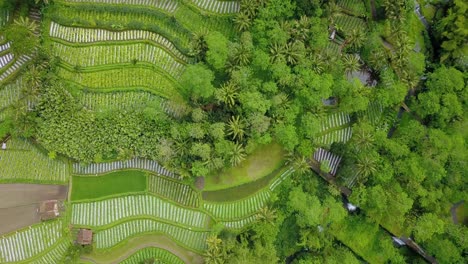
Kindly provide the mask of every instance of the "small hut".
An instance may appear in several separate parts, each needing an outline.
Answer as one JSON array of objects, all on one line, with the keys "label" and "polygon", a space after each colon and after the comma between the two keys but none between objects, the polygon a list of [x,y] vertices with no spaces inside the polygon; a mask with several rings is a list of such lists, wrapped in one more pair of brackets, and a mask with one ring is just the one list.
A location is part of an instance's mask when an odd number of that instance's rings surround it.
[{"label": "small hut", "polygon": [[78,232],[76,243],[80,245],[88,245],[92,244],[93,232],[89,229],[80,229]]},{"label": "small hut", "polygon": [[53,219],[59,216],[58,200],[48,200],[40,203],[39,210],[39,214],[42,221]]}]

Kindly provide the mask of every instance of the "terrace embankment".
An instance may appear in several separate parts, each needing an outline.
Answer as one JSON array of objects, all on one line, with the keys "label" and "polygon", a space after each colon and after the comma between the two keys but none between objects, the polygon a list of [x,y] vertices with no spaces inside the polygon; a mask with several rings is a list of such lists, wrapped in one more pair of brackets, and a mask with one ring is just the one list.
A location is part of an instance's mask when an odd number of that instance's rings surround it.
[{"label": "terrace embankment", "polygon": [[65,200],[68,192],[68,186],[58,185],[19,184],[0,184],[0,217],[1,221],[0,228],[0,234],[5,234],[24,227],[29,226],[40,221],[40,217],[37,211],[41,201],[54,199],[55,200]]}]

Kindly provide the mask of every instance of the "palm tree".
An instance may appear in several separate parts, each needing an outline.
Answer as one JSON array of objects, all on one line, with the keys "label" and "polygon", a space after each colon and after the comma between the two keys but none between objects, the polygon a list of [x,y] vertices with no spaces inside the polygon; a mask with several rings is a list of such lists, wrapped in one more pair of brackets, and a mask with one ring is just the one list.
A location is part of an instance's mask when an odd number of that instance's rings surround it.
[{"label": "palm tree", "polygon": [[285,54],[286,50],[285,51],[285,46],[281,45],[277,43],[275,43],[271,45],[270,50],[270,58],[272,63],[279,61],[284,59]]},{"label": "palm tree", "polygon": [[246,13],[242,12],[239,12],[233,20],[236,28],[240,33],[249,29],[252,23],[251,19]]},{"label": "palm tree", "polygon": [[241,12],[248,16],[249,18],[253,18],[256,16],[257,8],[258,7],[256,2],[251,0],[242,0],[240,3],[240,8]]},{"label": "palm tree", "polygon": [[359,71],[361,65],[360,64],[360,63],[358,55],[352,54],[345,54],[342,58],[345,71],[346,75],[348,75],[353,72],[358,71]]},{"label": "palm tree", "polygon": [[311,65],[312,63],[312,68],[317,74],[321,74],[324,72],[326,65],[324,57],[322,54],[318,53],[310,57]]},{"label": "palm tree", "polygon": [[27,28],[32,34],[37,28],[37,26],[35,22],[30,20],[29,17],[25,17],[23,16],[18,19],[16,19],[14,20],[14,24],[15,24],[22,27]]},{"label": "palm tree", "polygon": [[371,156],[370,155],[366,155],[364,156],[358,157],[356,165],[357,170],[358,174],[363,176],[367,178],[377,172],[377,163],[375,159]]},{"label": "palm tree", "polygon": [[303,59],[304,44],[300,41],[295,41],[287,44],[284,51],[285,58],[287,63],[293,65],[297,64],[300,60],[302,57]]},{"label": "palm tree", "polygon": [[363,151],[368,150],[373,146],[374,142],[374,137],[372,133],[363,129],[355,129],[358,130],[353,133],[353,142],[354,140],[356,150],[359,152]]},{"label": "palm tree", "polygon": [[205,253],[205,263],[210,264],[220,264],[224,262],[223,258],[222,249],[222,243],[223,241],[216,236],[212,235],[206,239],[206,242],[208,247]]},{"label": "palm tree", "polygon": [[228,121],[227,135],[231,135],[234,140],[242,140],[244,135],[245,135],[245,125],[242,119],[240,119],[240,116],[232,116],[229,122]]},{"label": "palm tree", "polygon": [[294,156],[292,163],[294,170],[301,175],[303,175],[309,171],[310,169],[309,163],[308,163],[306,158],[303,156]]},{"label": "palm tree", "polygon": [[341,8],[334,2],[336,1],[330,1],[327,6],[328,15],[330,24],[335,24],[335,19],[339,16],[341,16]]},{"label": "palm tree", "polygon": [[310,31],[310,25],[311,25],[309,17],[302,15],[299,20],[296,20],[294,26],[295,29],[294,34],[294,38],[301,41],[305,41],[308,39]]},{"label": "palm tree", "polygon": [[230,109],[234,106],[239,95],[237,86],[231,82],[227,82],[229,83],[224,84],[217,90],[216,91],[215,96],[218,101],[222,102],[228,106]]},{"label": "palm tree", "polygon": [[208,47],[205,38],[208,33],[207,29],[203,29],[201,30],[193,33],[191,43],[191,55],[195,56],[199,60],[203,60],[208,49]]},{"label": "palm tree", "polygon": [[238,143],[235,143],[233,147],[229,154],[230,154],[230,161],[232,166],[234,167],[238,165],[244,160],[246,156],[245,151],[242,145]]},{"label": "palm tree", "polygon": [[269,206],[263,206],[259,211],[259,213],[257,217],[260,221],[264,221],[268,223],[273,224],[276,218],[277,218],[276,211],[277,210],[267,207]]},{"label": "palm tree", "polygon": [[366,41],[366,35],[364,31],[360,28],[355,28],[351,30],[351,31],[348,35],[346,40],[346,44],[350,45],[353,50],[357,50],[363,46],[363,45]]},{"label": "palm tree", "polygon": [[34,100],[36,99],[39,94],[39,90],[42,84],[42,71],[40,66],[38,67],[35,65],[31,65],[25,73],[24,78],[27,84],[22,91],[24,96],[27,101]]},{"label": "palm tree", "polygon": [[373,69],[380,72],[387,64],[387,56],[385,52],[383,50],[379,49],[380,50],[375,51],[370,54],[369,62]]},{"label": "palm tree", "polygon": [[233,59],[236,64],[242,66],[249,64],[251,58],[251,54],[249,49],[244,45],[238,45],[234,47],[234,52]]},{"label": "palm tree", "polygon": [[49,0],[35,0],[35,3],[36,5],[42,2],[47,5],[48,3],[49,5]]}]

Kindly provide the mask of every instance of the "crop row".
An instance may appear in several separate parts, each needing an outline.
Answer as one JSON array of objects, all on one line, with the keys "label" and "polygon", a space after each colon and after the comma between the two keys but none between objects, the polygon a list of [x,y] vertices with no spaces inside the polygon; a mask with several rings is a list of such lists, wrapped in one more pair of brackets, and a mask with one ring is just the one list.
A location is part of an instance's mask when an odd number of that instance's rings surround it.
[{"label": "crop row", "polygon": [[1,56],[0,57],[0,70],[5,67],[13,61],[13,57],[14,57],[12,53],[9,53],[5,54]]},{"label": "crop row", "polygon": [[240,229],[247,225],[252,223],[256,221],[258,219],[258,215],[255,214],[248,217],[244,218],[240,220],[228,221],[223,221],[222,223],[226,228],[231,229]]},{"label": "crop row", "polygon": [[59,57],[64,61],[72,65],[78,65],[84,67],[96,66],[112,64],[117,64],[145,62],[150,63],[164,71],[174,78],[178,79],[185,69],[185,65],[176,60],[169,54],[165,50],[155,46],[141,43],[120,45],[101,45],[95,46],[73,47],[54,42],[52,45],[52,54]]},{"label": "crop row", "polygon": [[95,92],[83,92],[78,95],[78,99],[81,104],[85,107],[90,110],[97,111],[102,111],[108,109],[132,109],[138,107],[142,107],[146,105],[150,102],[159,101],[159,97],[153,96],[150,92],[136,91],[123,91],[121,92],[107,92],[103,93]]},{"label": "crop row", "polygon": [[3,52],[9,49],[10,47],[10,42],[6,42],[6,43],[0,45],[0,52]]},{"label": "crop row", "polygon": [[364,111],[359,113],[360,118],[366,118],[370,123],[374,125],[378,125],[382,119],[383,117],[383,109],[382,105],[379,102],[375,101],[369,103],[369,107]]},{"label": "crop row", "polygon": [[330,170],[329,174],[335,175],[337,171],[339,165],[341,161],[341,157],[321,148],[318,148],[314,153],[314,158],[318,163],[328,162],[328,166]]},{"label": "crop row", "polygon": [[77,225],[90,226],[101,226],[110,224],[123,218],[142,216],[150,216],[165,220],[165,221],[177,223],[186,226],[201,228],[205,228],[208,224],[209,220],[209,216],[201,212],[184,208],[150,195],[132,195],[130,196],[120,197],[92,202],[76,203],[72,205],[72,223]]},{"label": "crop row", "polygon": [[163,177],[153,175],[149,176],[148,183],[148,191],[174,201],[180,204],[191,207],[199,207],[200,202],[198,193],[194,190],[188,185],[178,182],[167,179]]},{"label": "crop row", "polygon": [[290,167],[286,170],[277,178],[271,183],[269,189],[271,190],[269,191],[274,191],[279,184],[280,184],[295,171],[293,167]]},{"label": "crop row", "polygon": [[61,220],[56,220],[54,221],[41,223],[4,237],[0,238],[0,263],[21,261],[32,257],[44,251],[55,244],[62,235],[62,224]]},{"label": "crop row", "polygon": [[244,218],[253,214],[262,208],[270,197],[270,190],[265,190],[257,192],[253,195],[242,200],[235,201],[231,202],[219,203],[204,202],[204,209],[211,213],[215,217],[222,220],[226,220],[239,219]]},{"label": "crop row", "polygon": [[359,29],[366,29],[366,25],[365,21],[359,18],[346,15],[336,16],[336,25],[338,25],[345,34],[349,34],[353,29],[361,28]]},{"label": "crop row", "polygon": [[349,126],[342,129],[335,130],[330,132],[325,132],[327,133],[317,138],[316,139],[316,143],[329,146],[330,145],[335,142],[341,142],[345,143],[351,139],[352,135],[352,127],[349,127]]},{"label": "crop row", "polygon": [[163,11],[171,13],[174,12],[178,5],[178,2],[174,0],[65,0],[66,2],[87,3],[109,4],[118,5],[137,5],[155,8],[163,10]]},{"label": "crop row", "polygon": [[89,28],[71,27],[63,26],[57,23],[51,22],[49,33],[50,36],[56,38],[72,43],[87,43],[115,41],[148,41],[157,45],[165,48],[175,56],[182,61],[189,62],[189,58],[184,55],[167,39],[156,33],[144,30],[136,30],[112,31],[103,29]]},{"label": "crop row", "polygon": [[196,231],[157,221],[148,219],[140,219],[136,220],[133,220],[122,223],[105,230],[97,232],[95,236],[96,246],[97,249],[109,248],[118,244],[128,238],[143,233],[162,233],[167,235],[186,247],[199,251],[204,251],[206,247],[205,241],[209,234],[209,231]]},{"label": "crop row", "polygon": [[60,263],[65,256],[69,247],[71,244],[70,240],[66,239],[61,240],[58,244],[54,246],[54,248],[45,254],[35,259],[28,262],[30,264],[43,264]]},{"label": "crop row", "polygon": [[150,171],[166,176],[177,179],[180,177],[169,171],[160,165],[156,161],[145,159],[139,158],[135,158],[130,160],[124,161],[119,161],[103,163],[96,163],[85,165],[77,163],[73,164],[73,173],[78,174],[100,174],[112,171],[124,169],[140,169]]},{"label": "crop row", "polygon": [[176,20],[166,15],[143,7],[139,8],[135,7],[123,7],[121,8],[81,4],[77,5],[65,5],[58,2],[54,7],[53,15],[52,19],[57,22],[63,25],[73,26],[92,27],[104,28],[113,30],[132,29],[143,29],[158,33],[168,39],[181,50],[189,50],[191,37],[191,32],[184,27]]},{"label": "crop row", "polygon": [[335,3],[339,6],[348,12],[349,12],[356,16],[360,16],[362,17],[366,15],[366,8],[362,0],[339,0]]},{"label": "crop row", "polygon": [[0,27],[3,27],[8,22],[10,18],[10,14],[8,10],[4,9],[2,10],[0,10]]},{"label": "crop row", "polygon": [[21,55],[14,63],[3,72],[0,76],[0,82],[4,81],[6,79],[11,75],[18,71],[25,63],[31,59],[31,57],[27,55]]},{"label": "crop row", "polygon": [[230,1],[208,0],[191,0],[196,6],[200,8],[208,11],[222,14],[233,13],[239,12],[240,8],[240,4],[239,1]]},{"label": "crop row", "polygon": [[161,248],[148,247],[140,250],[132,255],[128,258],[121,262],[121,264],[137,264],[144,263],[144,261],[152,258],[162,263],[173,264],[184,264],[184,261],[183,261],[171,252]]},{"label": "crop row", "polygon": [[343,112],[339,112],[337,113],[333,113],[328,115],[326,118],[322,119],[321,126],[321,130],[322,132],[328,130],[332,128],[339,127],[347,124],[351,122],[351,120],[350,115]]},{"label": "crop row", "polygon": [[0,91],[0,110],[5,108],[12,104],[20,99],[22,89],[24,84],[23,83],[22,78],[18,78],[13,82],[6,85]]},{"label": "crop row", "polygon": [[161,74],[154,70],[142,67],[132,67],[128,66],[124,68],[108,69],[90,72],[78,72],[66,69],[62,67],[58,69],[58,76],[64,79],[95,90],[100,90],[104,91],[119,88],[146,89],[160,96],[167,98],[178,96],[178,93],[175,89],[176,84],[163,74]]},{"label": "crop row", "polygon": [[7,142],[7,149],[4,151],[0,151],[0,181],[5,180],[31,180],[39,182],[43,181],[48,182],[65,182],[69,174],[68,165],[59,160],[52,160],[46,155],[42,153],[33,146],[29,142],[18,139],[12,139]]}]

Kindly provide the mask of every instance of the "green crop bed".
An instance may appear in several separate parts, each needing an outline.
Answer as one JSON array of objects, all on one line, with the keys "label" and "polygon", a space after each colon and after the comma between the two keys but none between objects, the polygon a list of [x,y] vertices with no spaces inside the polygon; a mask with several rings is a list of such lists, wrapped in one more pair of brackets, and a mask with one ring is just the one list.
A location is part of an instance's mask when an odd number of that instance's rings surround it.
[{"label": "green crop bed", "polygon": [[123,171],[119,171],[110,173],[100,176],[72,176],[72,188],[71,198],[72,200],[95,199],[111,195],[127,193],[144,192],[146,189],[146,172],[135,170],[127,170]]},{"label": "green crop bed", "polygon": [[58,75],[62,78],[66,80],[97,91],[111,91],[115,89],[119,90],[138,89],[149,91],[157,95],[167,98],[178,97],[178,93],[176,90],[176,83],[165,76],[149,68],[126,65],[128,66],[111,69],[95,69],[86,68],[93,71],[81,72],[77,73],[73,69],[59,68]]}]

